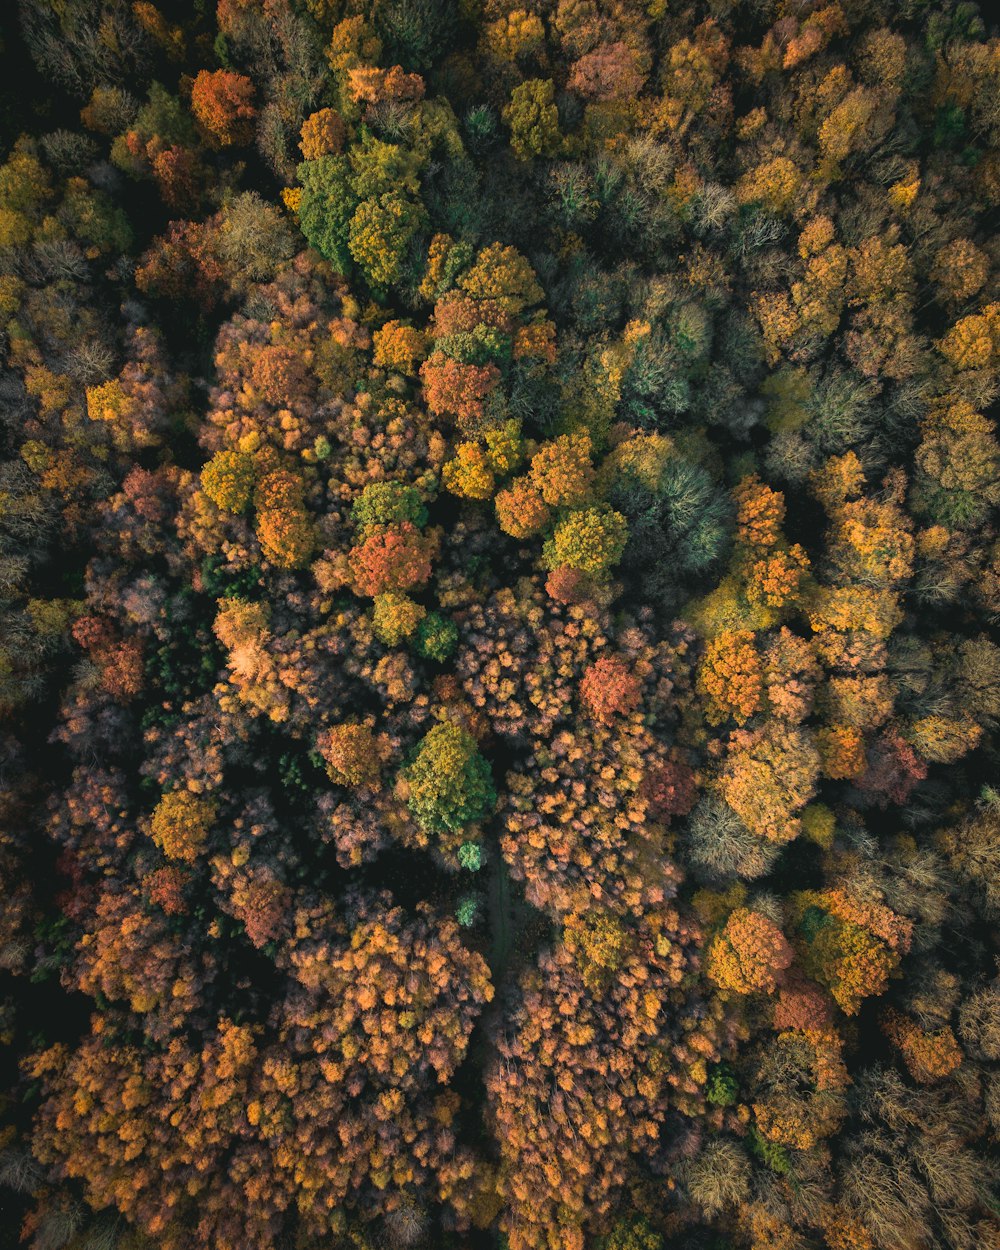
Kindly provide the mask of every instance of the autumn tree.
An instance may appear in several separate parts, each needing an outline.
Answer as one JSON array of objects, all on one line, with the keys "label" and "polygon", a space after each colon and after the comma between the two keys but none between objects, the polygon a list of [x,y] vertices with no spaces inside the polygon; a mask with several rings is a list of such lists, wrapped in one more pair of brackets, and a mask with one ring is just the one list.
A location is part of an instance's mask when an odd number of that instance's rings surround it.
[{"label": "autumn tree", "polygon": [[176,790],[165,794],[157,805],[151,817],[150,828],[153,839],[168,858],[189,862],[195,860],[205,845],[215,813],[212,801],[185,790]]},{"label": "autumn tree", "polygon": [[252,137],[256,111],[253,104],[254,86],[249,77],[223,69],[215,71],[201,70],[192,84],[191,104],[195,117],[218,143],[224,146],[247,144]]},{"label": "autumn tree", "polygon": [[782,842],[796,838],[801,828],[801,811],[814,794],[819,773],[819,755],[809,732],[792,726],[782,727],[772,722],[755,731],[743,730],[733,736],[729,754],[719,779],[719,793],[753,832],[771,841]]},{"label": "autumn tree", "polygon": [[739,994],[747,994],[760,991],[770,993],[774,991],[793,958],[793,951],[778,926],[765,915],[746,908],[739,908],[731,913],[724,928],[713,940],[709,949],[707,972],[722,989]]}]

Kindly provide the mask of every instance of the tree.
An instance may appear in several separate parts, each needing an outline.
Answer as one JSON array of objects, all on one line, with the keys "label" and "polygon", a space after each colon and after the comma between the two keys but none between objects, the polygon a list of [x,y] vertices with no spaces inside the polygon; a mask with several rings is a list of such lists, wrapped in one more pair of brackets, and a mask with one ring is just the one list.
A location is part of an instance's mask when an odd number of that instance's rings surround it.
[{"label": "tree", "polygon": [[973,314],[962,318],[955,322],[938,345],[941,353],[958,371],[991,367],[994,362],[997,350],[997,337],[1000,324],[1000,306],[990,304],[979,314]]},{"label": "tree", "polygon": [[733,493],[737,506],[737,540],[751,548],[769,548],[778,544],[786,513],[783,495],[765,484],[754,474],[741,480]]},{"label": "tree", "polygon": [[495,487],[495,477],[486,452],[477,442],[462,442],[456,448],[455,457],[444,465],[442,475],[443,484],[451,493],[467,499],[486,500],[493,498]]},{"label": "tree", "polygon": [[946,245],[937,253],[931,275],[946,300],[959,301],[969,299],[980,291],[988,278],[989,264],[986,254],[970,240],[959,238]]},{"label": "tree", "polygon": [[418,363],[425,358],[427,351],[427,338],[419,329],[399,321],[393,320],[383,325],[373,336],[375,362],[384,367],[411,377],[416,373]]},{"label": "tree", "polygon": [[298,213],[302,231],[309,245],[342,273],[350,273],[352,265],[352,256],[348,246],[352,218],[358,202],[352,187],[349,164],[345,156],[325,155],[299,165],[298,175],[302,190]]},{"label": "tree", "polygon": [[392,284],[397,280],[408,246],[415,233],[422,227],[425,217],[422,205],[401,194],[389,193],[374,199],[361,201],[354,213],[348,231],[348,250],[373,286],[382,287]]},{"label": "tree", "polygon": [[841,889],[821,893],[803,891],[795,900],[799,936],[798,941],[806,974],[827,987],[838,1006],[848,1015],[856,1014],[866,997],[882,994],[888,986],[890,976],[898,969],[901,956],[909,949],[913,925],[880,902],[860,903]]},{"label": "tree", "polygon": [[463,364],[436,350],[420,367],[420,377],[423,384],[425,402],[432,413],[439,415],[454,415],[460,427],[472,427],[483,418],[485,410],[484,402],[499,384],[501,376],[498,367],[492,362],[483,365]]},{"label": "tree", "polygon": [[376,788],[381,776],[382,761],[378,742],[371,728],[362,722],[345,722],[324,731],[317,739],[317,748],[325,763],[331,780],[348,787]]},{"label": "tree", "polygon": [[758,992],[773,993],[793,959],[793,951],[778,926],[765,915],[747,908],[738,908],[730,914],[723,930],[713,940],[709,949],[707,969],[710,976],[723,989],[740,995]]},{"label": "tree", "polygon": [[[297,1190],[296,1173],[311,1179],[298,1213],[317,1234],[330,1227],[330,1210],[350,1200],[369,1211],[396,1210],[417,1195],[467,1188],[473,1161],[455,1141],[453,1127],[457,1101],[445,1087],[464,1057],[474,1022],[494,991],[484,959],[464,946],[454,921],[440,919],[423,903],[411,918],[382,898],[350,900],[347,932],[332,931],[321,910],[301,910],[295,918],[298,937],[288,959],[293,982],[281,1013],[281,1031],[251,1094],[247,1112],[282,1204]],[[328,1133],[335,1132],[341,1144],[333,1156],[317,1148]],[[291,1088],[305,1095],[288,1102]],[[296,1131],[287,1134],[289,1112]]]},{"label": "tree", "polygon": [[251,454],[232,449],[220,450],[205,466],[201,475],[202,488],[215,505],[224,511],[236,514],[246,511],[253,499],[256,482],[256,464]]},{"label": "tree", "polygon": [[933,518],[947,525],[964,526],[977,523],[987,508],[997,502],[997,484],[1000,461],[996,446],[994,423],[975,411],[970,403],[960,401],[932,408],[922,423],[922,438],[916,452],[916,461],[921,475],[916,482],[916,502],[922,503]]},{"label": "tree", "polygon": [[151,816],[150,831],[153,839],[168,858],[189,862],[195,861],[205,846],[215,815],[215,806],[211,800],[186,790],[176,790],[163,795]]},{"label": "tree", "polygon": [[265,282],[273,280],[280,268],[291,259],[297,249],[296,241],[286,219],[275,206],[267,203],[256,192],[247,192],[232,199],[223,208],[217,220],[219,229],[217,249],[228,282],[233,289],[242,290],[250,281]]},{"label": "tree", "polygon": [[309,115],[303,123],[301,129],[299,146],[304,160],[308,162],[317,160],[325,156],[336,156],[342,151],[346,138],[346,126],[341,116],[333,109],[323,108]]},{"label": "tree", "polygon": [[528,260],[514,247],[497,242],[482,249],[473,263],[459,279],[459,286],[480,304],[483,313],[494,303],[504,312],[513,316],[520,316],[529,308],[541,302],[544,293]]},{"label": "tree", "polygon": [[890,1009],[886,1014],[883,1023],[883,1030],[901,1052],[908,1071],[918,1083],[929,1085],[945,1079],[960,1066],[963,1060],[963,1053],[950,1027],[946,1025],[934,1030],[922,1030],[919,1023]]},{"label": "tree", "polygon": [[823,1029],[782,1031],[760,1054],[755,1071],[754,1127],[765,1155],[776,1146],[781,1150],[812,1150],[841,1127],[847,1115],[848,1107],[844,1092],[851,1081],[841,1056],[842,1041],[836,1031],[828,1027]]},{"label": "tree", "polygon": [[591,507],[572,511],[557,523],[551,538],[546,541],[542,556],[549,569],[566,567],[594,575],[604,574],[621,559],[627,539],[627,522],[621,514],[610,509]]},{"label": "tree", "polygon": [[435,611],[426,614],[418,623],[414,640],[415,651],[425,659],[444,664],[454,651],[459,641],[459,631],[454,621]]},{"label": "tree", "polygon": [[754,645],[754,635],[746,631],[725,631],[708,642],[699,673],[699,688],[709,701],[708,717],[711,721],[718,724],[732,717],[738,725],[743,725],[761,708],[763,692],[763,671],[761,661]]},{"label": "tree", "polygon": [[710,1217],[745,1202],[750,1192],[750,1165],[745,1151],[732,1139],[720,1139],[708,1142],[686,1170],[686,1183],[691,1196]]},{"label": "tree", "polygon": [[479,752],[475,739],[460,726],[450,721],[442,721],[425,735],[412,761],[401,773],[408,806],[415,819],[428,832],[441,835],[454,835],[489,814],[497,800],[489,764]]},{"label": "tree", "polygon": [[616,656],[603,656],[585,670],[580,684],[581,698],[585,707],[595,719],[607,723],[613,721],[616,714],[629,714],[639,705],[642,695],[642,682],[630,669],[624,659]]},{"label": "tree", "polygon": [[552,80],[530,79],[513,88],[510,103],[503,109],[503,120],[511,130],[511,146],[519,160],[526,161],[536,156],[554,156],[563,142],[559,128],[558,111],[554,102],[554,86]]},{"label": "tree", "polygon": [[[108,1029],[86,1035],[78,1051],[70,1052],[64,1047],[52,1048],[33,1058],[32,1071],[47,1084],[47,1098],[35,1138],[35,1148],[46,1161],[83,1182],[88,1201],[96,1208],[110,1207],[162,1239],[165,1246],[179,1248],[191,1232],[185,1232],[193,1198],[202,1200],[204,1238],[229,1235],[219,1213],[233,1192],[227,1184],[213,1194],[196,1167],[196,1160],[213,1160],[216,1178],[225,1148],[237,1138],[239,1113],[245,1105],[249,1077],[257,1056],[253,1029],[222,1018],[209,1030],[203,1049],[197,1052],[176,1038],[170,1046],[143,1048],[129,1040],[119,1018]],[[133,1175],[130,1188],[120,1184],[123,1168]],[[179,1192],[186,1194],[181,1211],[166,1215],[176,1205]]]},{"label": "tree", "polygon": [[786,157],[778,156],[755,167],[742,176],[736,185],[735,193],[741,204],[761,203],[776,213],[786,213],[795,204],[801,185],[801,174],[792,160]]},{"label": "tree", "polygon": [[349,92],[354,101],[375,104],[391,101],[400,102],[405,101],[416,102],[424,97],[425,83],[419,74],[404,72],[401,66],[397,65],[388,70],[375,67],[351,69],[348,73]]},{"label": "tree", "polygon": [[635,50],[621,41],[603,44],[581,57],[573,66],[568,83],[569,89],[590,100],[619,100],[630,101],[640,94],[645,77],[640,66],[640,59]]},{"label": "tree", "polygon": [[794,726],[783,727],[772,722],[755,731],[740,731],[733,735],[730,752],[719,780],[720,795],[753,832],[771,841],[783,842],[796,838],[801,828],[801,810],[814,795],[819,772],[819,756],[810,733]]},{"label": "tree", "polygon": [[423,586],[431,576],[432,560],[437,548],[435,535],[426,535],[409,519],[396,524],[378,526],[362,533],[360,542],[350,550],[349,564],[354,590],[361,595],[374,596],[389,592],[405,592]]},{"label": "tree", "polygon": [[303,498],[303,485],[300,479],[288,471],[277,470],[264,477],[256,488],[254,502],[257,514],[257,533],[264,556],[282,568],[299,568],[307,561],[315,545],[314,531]]},{"label": "tree", "polygon": [[222,68],[216,71],[200,70],[194,81],[191,96],[192,109],[196,118],[215,140],[223,146],[241,145],[251,142],[253,135],[253,123],[257,113],[253,105],[254,86],[250,78]]},{"label": "tree", "polygon": [[405,594],[387,592],[375,596],[373,611],[373,627],[376,637],[389,646],[396,646],[414,635],[420,623],[426,615],[426,609]]},{"label": "tree", "polygon": [[368,483],[355,500],[351,509],[351,518],[357,527],[359,534],[366,535],[381,528],[399,524],[409,524],[419,529],[425,526],[428,514],[420,491],[415,487],[397,480]]},{"label": "tree", "polygon": [[795,602],[809,566],[809,561],[803,548],[797,543],[786,550],[778,549],[755,561],[749,567],[746,584],[746,597],[751,604],[773,609],[784,609]]},{"label": "tree", "polygon": [[824,776],[838,780],[860,777],[868,767],[865,749],[864,736],[858,728],[841,724],[834,724],[817,730],[817,745],[820,752]]},{"label": "tree", "polygon": [[594,473],[591,462],[591,438],[585,431],[574,434],[564,435],[543,445],[531,459],[531,481],[545,503],[551,507],[577,506],[585,502],[594,482]]},{"label": "tree", "polygon": [[548,525],[551,515],[541,496],[526,476],[514,480],[509,487],[496,493],[494,504],[500,528],[506,533],[518,539],[526,539],[538,533]]},{"label": "tree", "polygon": [[766,645],[762,655],[767,705],[773,715],[798,724],[804,721],[812,709],[815,689],[822,675],[822,671],[810,642],[793,633],[784,625]]},{"label": "tree", "polygon": [[507,62],[524,61],[544,50],[545,27],[538,15],[522,9],[517,9],[490,23],[483,29],[481,44],[483,54],[498,61]]},{"label": "tree", "polygon": [[841,578],[875,586],[894,586],[907,580],[912,573],[914,548],[911,523],[899,505],[897,497],[884,502],[864,499],[848,500],[830,512],[829,559]]}]

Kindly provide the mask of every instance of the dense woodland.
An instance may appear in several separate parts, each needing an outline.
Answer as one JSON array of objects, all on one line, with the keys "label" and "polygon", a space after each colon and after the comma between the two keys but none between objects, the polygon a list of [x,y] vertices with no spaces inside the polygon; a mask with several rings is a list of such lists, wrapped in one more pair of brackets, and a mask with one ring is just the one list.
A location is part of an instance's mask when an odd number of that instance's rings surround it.
[{"label": "dense woodland", "polygon": [[0,890],[0,1244],[61,1250],[1000,1250],[1000,774],[1000,454],[993,415],[1000,393],[1000,45],[988,11],[961,0],[8,0],[0,6]]}]

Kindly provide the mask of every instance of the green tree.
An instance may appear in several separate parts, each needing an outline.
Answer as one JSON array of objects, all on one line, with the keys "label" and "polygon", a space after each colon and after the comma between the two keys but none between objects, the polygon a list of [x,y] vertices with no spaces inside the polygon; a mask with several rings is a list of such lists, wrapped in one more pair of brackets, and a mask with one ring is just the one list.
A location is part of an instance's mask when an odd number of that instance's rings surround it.
[{"label": "green tree", "polygon": [[511,132],[511,146],[518,159],[527,161],[536,156],[555,156],[559,150],[562,140],[559,128],[558,110],[554,102],[554,86],[552,80],[530,79],[513,89],[510,102],[504,109],[502,115]]},{"label": "green tree", "polygon": [[393,525],[409,522],[421,529],[426,524],[427,512],[420,493],[415,487],[395,480],[369,483],[352,505],[351,517],[361,534],[377,526]]},{"label": "green tree", "polygon": [[419,622],[414,641],[415,648],[420,657],[442,663],[454,652],[458,642],[458,628],[452,620],[438,612],[430,612]]},{"label": "green tree", "polygon": [[357,206],[357,198],[353,190],[348,162],[343,156],[323,156],[317,160],[302,163],[297,170],[302,189],[299,217],[302,231],[309,245],[342,273],[350,273],[352,266],[352,259],[348,244],[351,221]]},{"label": "green tree", "polygon": [[475,740],[469,732],[454,723],[445,721],[432,728],[423,739],[413,761],[402,773],[408,792],[407,800],[410,811],[422,828],[432,833],[457,833],[469,824],[486,816],[497,800],[489,763],[480,753]]}]

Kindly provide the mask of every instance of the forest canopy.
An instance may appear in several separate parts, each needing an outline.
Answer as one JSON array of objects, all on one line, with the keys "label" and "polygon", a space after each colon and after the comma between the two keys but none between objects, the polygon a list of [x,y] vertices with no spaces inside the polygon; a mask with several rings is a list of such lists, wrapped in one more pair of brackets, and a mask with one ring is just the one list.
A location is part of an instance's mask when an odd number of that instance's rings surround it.
[{"label": "forest canopy", "polygon": [[1000,39],[987,5],[943,0],[9,0],[0,24],[0,1247],[68,1250],[1000,1250],[1000,514]]}]

